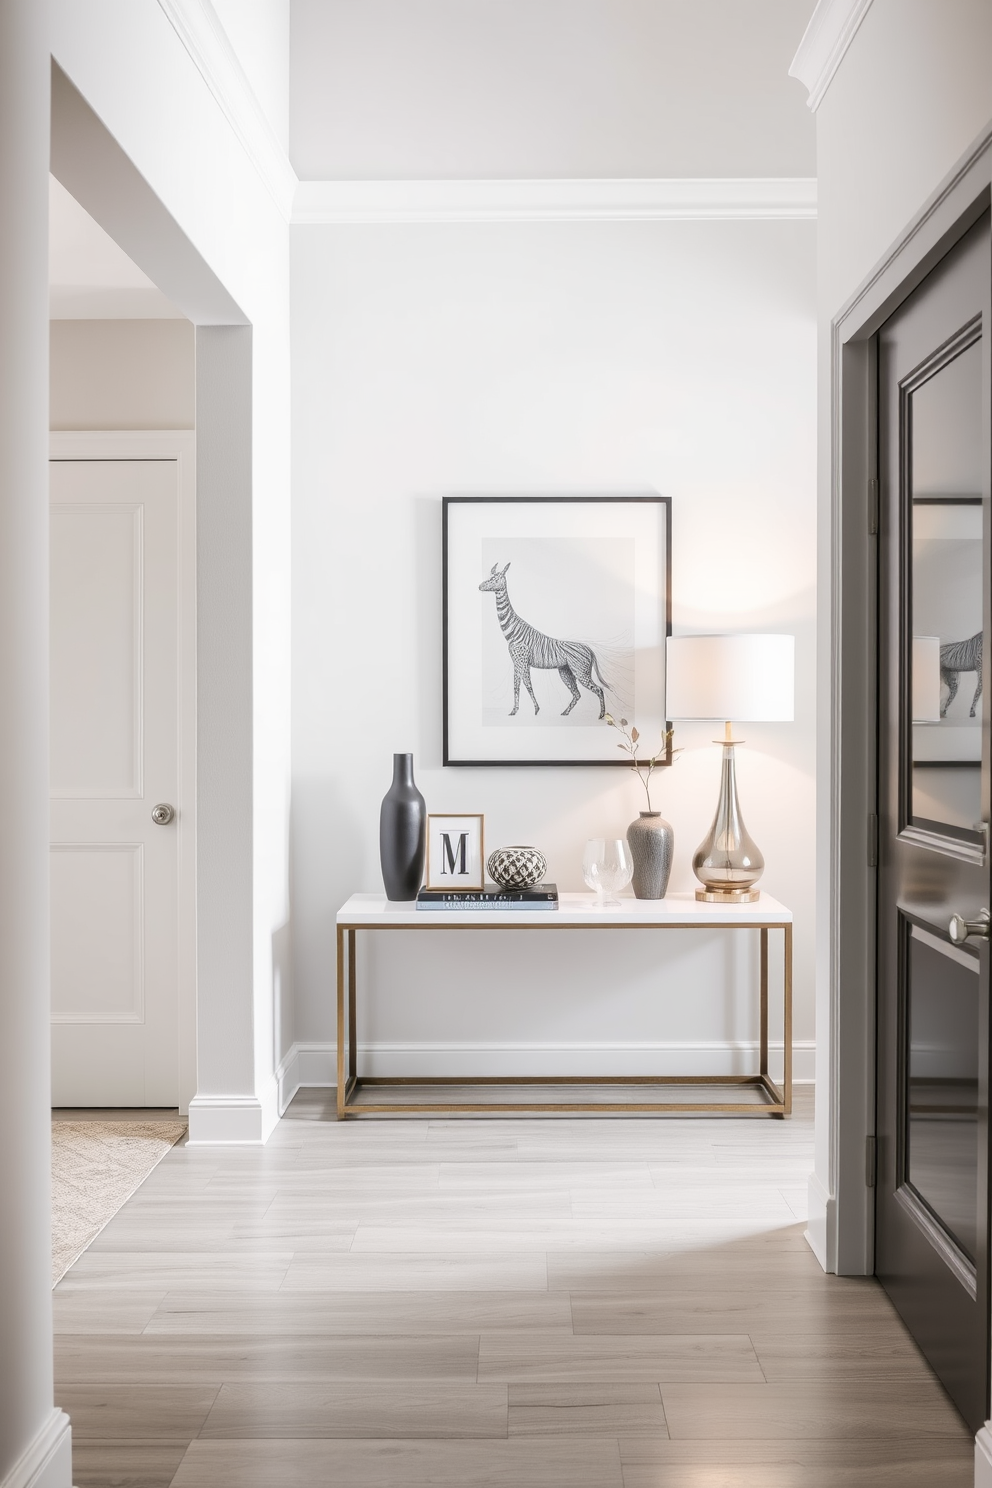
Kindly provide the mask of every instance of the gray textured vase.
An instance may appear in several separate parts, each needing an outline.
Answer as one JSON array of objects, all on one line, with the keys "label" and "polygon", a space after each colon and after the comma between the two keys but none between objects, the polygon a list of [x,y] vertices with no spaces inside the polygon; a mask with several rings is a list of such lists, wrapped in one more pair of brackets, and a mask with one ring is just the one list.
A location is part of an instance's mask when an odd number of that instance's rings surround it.
[{"label": "gray textured vase", "polygon": [[426,804],[413,779],[413,755],[408,753],[393,755],[394,768],[392,784],[382,802],[380,814],[380,862],[387,900],[397,902],[415,900],[422,885],[426,844]]},{"label": "gray textured vase", "polygon": [[631,823],[626,834],[634,866],[632,882],[635,898],[646,900],[664,898],[668,887],[674,852],[674,833],[671,824],[658,812],[640,812],[639,819]]}]

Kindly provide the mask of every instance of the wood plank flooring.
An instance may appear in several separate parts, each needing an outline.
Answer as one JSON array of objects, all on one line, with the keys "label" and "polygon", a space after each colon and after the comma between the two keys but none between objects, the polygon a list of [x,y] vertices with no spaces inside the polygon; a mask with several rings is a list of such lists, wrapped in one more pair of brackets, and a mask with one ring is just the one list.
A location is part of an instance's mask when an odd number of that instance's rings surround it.
[{"label": "wood plank flooring", "polygon": [[301,1093],[265,1149],[174,1149],[55,1289],[57,1402],[72,1415],[76,1488],[630,1488],[964,1488],[972,1483],[972,1439],[874,1280],[825,1277],[802,1238],[806,1180],[812,1161],[811,1098],[802,1088],[792,1121],[737,1119],[409,1120],[338,1125],[327,1092]]}]

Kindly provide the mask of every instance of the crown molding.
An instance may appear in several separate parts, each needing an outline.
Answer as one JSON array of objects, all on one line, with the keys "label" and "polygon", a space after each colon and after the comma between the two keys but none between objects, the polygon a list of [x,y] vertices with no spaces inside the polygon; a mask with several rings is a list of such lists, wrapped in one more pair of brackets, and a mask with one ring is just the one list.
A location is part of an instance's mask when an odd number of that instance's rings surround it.
[{"label": "crown molding", "polygon": [[415,181],[303,181],[297,187],[292,216],[293,225],[543,221],[568,221],[813,219],[816,215],[816,181],[811,178],[733,179],[591,179]]},{"label": "crown molding", "polygon": [[290,220],[297,178],[287,155],[264,113],[210,0],[158,0],[159,6],[171,24],[285,220]]},{"label": "crown molding", "polygon": [[873,0],[819,0],[789,68],[789,74],[803,83],[808,89],[808,108],[816,111]]}]

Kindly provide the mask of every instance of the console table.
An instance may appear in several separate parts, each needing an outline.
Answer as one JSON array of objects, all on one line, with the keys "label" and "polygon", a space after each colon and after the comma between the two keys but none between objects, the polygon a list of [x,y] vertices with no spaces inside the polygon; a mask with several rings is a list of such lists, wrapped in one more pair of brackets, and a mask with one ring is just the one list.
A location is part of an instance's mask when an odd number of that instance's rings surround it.
[{"label": "console table", "polygon": [[[691,893],[676,893],[658,901],[623,900],[620,908],[599,910],[590,894],[562,894],[557,911],[418,911],[413,903],[391,903],[381,895],[355,894],[337,914],[337,1117],[342,1119],[366,1115],[425,1115],[460,1113],[578,1113],[720,1112],[741,1116],[788,1116],[792,1106],[792,912],[764,892],[754,903],[723,905],[698,902]],[[359,1075],[357,1065],[357,932],[407,931],[488,933],[509,930],[536,933],[583,931],[605,933],[716,929],[758,931],[760,988],[760,1068],[751,1074],[672,1076],[524,1076],[451,1078],[370,1078]],[[353,1099],[361,1088],[389,1085],[470,1086],[553,1086],[588,1085],[626,1086],[654,1097],[620,1102],[505,1100],[481,1103],[461,1100],[408,1103]],[[783,984],[784,1073],[781,1088],[772,1081],[768,1071],[769,931],[781,931],[784,951]],[[695,1101],[662,1098],[650,1087],[712,1086],[714,1099]],[[750,1087],[761,1099],[748,1102],[733,1098],[733,1087]]]}]

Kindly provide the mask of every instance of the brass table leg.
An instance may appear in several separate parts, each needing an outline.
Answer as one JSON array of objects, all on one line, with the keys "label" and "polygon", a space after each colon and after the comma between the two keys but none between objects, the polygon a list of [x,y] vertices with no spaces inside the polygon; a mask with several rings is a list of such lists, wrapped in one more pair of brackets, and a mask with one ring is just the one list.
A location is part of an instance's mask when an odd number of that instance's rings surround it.
[{"label": "brass table leg", "polygon": [[763,927],[759,932],[760,936],[760,1074],[767,1078],[769,1074],[768,1055],[768,929]]},{"label": "brass table leg", "polygon": [[793,1017],[792,1003],[793,995],[793,923],[787,923],[784,927],[784,1073],[783,1087],[785,1115],[791,1114],[792,1108],[793,1057],[792,1045],[793,1031],[792,1025]]},{"label": "brass table leg", "polygon": [[356,930],[348,929],[348,984],[349,1008],[349,1085],[353,1086],[357,1080],[357,1016],[356,1007],[357,1003],[356,988],[357,977],[356,964]]}]

